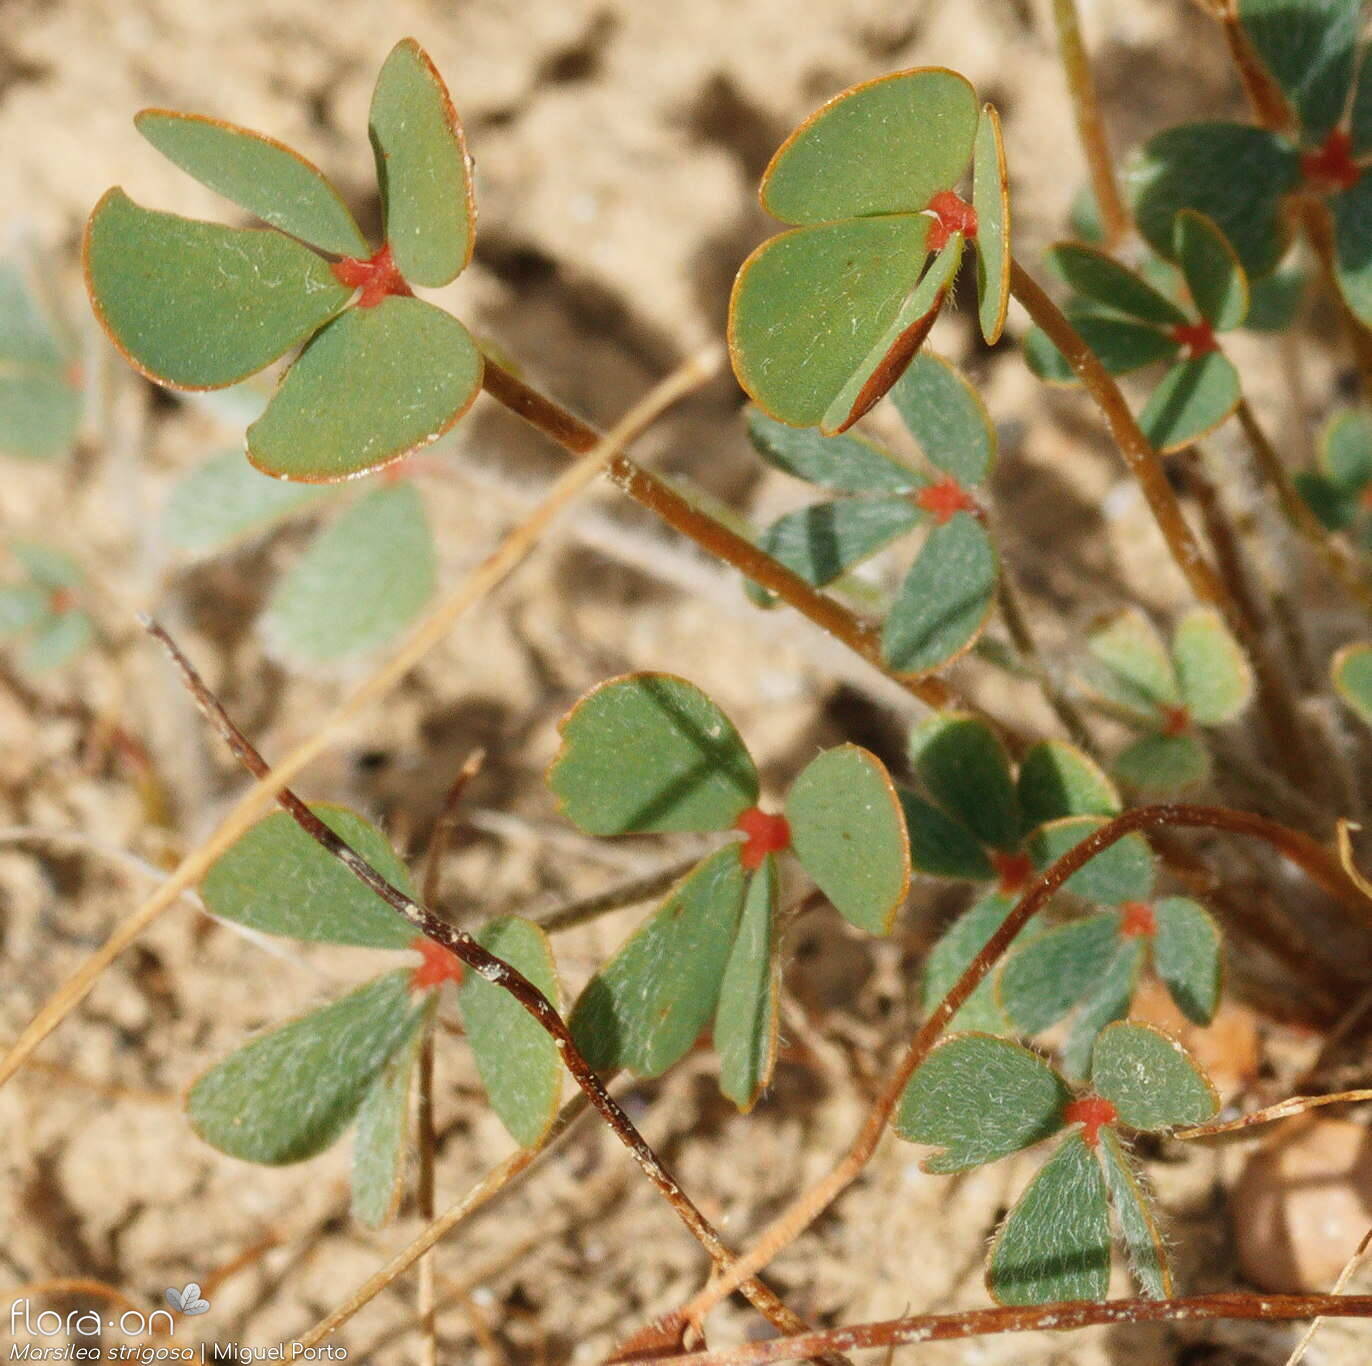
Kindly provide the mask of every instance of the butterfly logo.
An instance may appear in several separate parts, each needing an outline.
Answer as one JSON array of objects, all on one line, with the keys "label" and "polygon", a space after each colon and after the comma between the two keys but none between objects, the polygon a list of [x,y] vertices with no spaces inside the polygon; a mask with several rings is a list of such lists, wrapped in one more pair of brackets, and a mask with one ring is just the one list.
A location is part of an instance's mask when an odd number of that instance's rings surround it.
[{"label": "butterfly logo", "polygon": [[164,1296],[167,1302],[173,1309],[187,1316],[193,1316],[205,1313],[211,1308],[209,1302],[201,1297],[200,1286],[196,1283],[192,1282],[187,1284],[179,1292],[173,1287],[165,1289]]}]

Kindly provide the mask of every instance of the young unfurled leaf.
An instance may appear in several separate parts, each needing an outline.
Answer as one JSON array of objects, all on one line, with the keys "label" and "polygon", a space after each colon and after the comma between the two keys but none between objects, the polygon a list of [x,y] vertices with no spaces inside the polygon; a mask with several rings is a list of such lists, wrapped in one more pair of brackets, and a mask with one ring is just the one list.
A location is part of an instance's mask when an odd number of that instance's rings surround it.
[{"label": "young unfurled leaf", "polygon": [[1205,1122],[1218,1110],[1218,1098],[1212,1084],[1183,1046],[1153,1026],[1119,1021],[1104,1028],[1097,1040],[1092,1059],[1091,1082],[1093,1090],[1114,1106],[1120,1122],[1132,1128],[1149,1131]]},{"label": "young unfurled leaf", "polygon": [[369,1088],[359,1108],[352,1149],[351,1206],[353,1217],[369,1227],[379,1227],[391,1217],[397,1204],[410,1130],[410,1096],[419,1052],[432,1015],[432,1006],[413,1014],[410,1036],[402,1041]]},{"label": "young unfurled leaf", "polygon": [[969,512],[958,512],[947,523],[932,528],[886,617],[882,633],[882,658],[897,674],[918,675],[943,666],[969,648],[986,623],[994,604],[999,567],[996,552],[982,523]]},{"label": "young unfurled leaf", "polygon": [[1247,277],[1231,246],[1211,220],[1191,209],[1184,209],[1177,216],[1174,231],[1175,256],[1189,292],[1202,318],[1216,331],[1227,331],[1239,327],[1248,315],[1249,297]]},{"label": "young unfurled leaf", "polygon": [[991,878],[994,871],[992,863],[981,843],[967,827],[945,814],[942,810],[913,793],[900,788],[899,793],[910,843],[912,865],[915,870],[932,876],[980,881]]},{"label": "young unfurled leaf", "polygon": [[1072,1095],[1058,1074],[1037,1055],[1017,1043],[983,1034],[957,1034],[938,1044],[911,1078],[902,1095],[894,1123],[897,1134],[910,1141],[944,1148],[922,1163],[928,1172],[949,1173],[979,1166],[1039,1142],[1062,1128],[1062,1111]]},{"label": "young unfurled leaf", "polygon": [[966,486],[984,483],[992,472],[997,450],[997,433],[981,399],[963,375],[947,361],[927,350],[920,352],[891,391],[891,399],[906,426],[931,464]]},{"label": "young unfurled leaf", "polygon": [[[561,1062],[555,1041],[508,991],[465,969],[458,997],[462,1018],[482,1082],[493,1109],[517,1143],[529,1148],[540,1141],[556,1117],[561,1086]],[[514,916],[489,921],[475,936],[479,943],[528,979],[557,1008],[559,1001],[559,982],[548,936],[532,922]]]},{"label": "young unfurled leaf", "polygon": [[927,482],[924,476],[900,462],[879,447],[857,436],[825,436],[812,429],[786,426],[756,409],[749,409],[746,419],[747,431],[755,450],[774,468],[815,485],[846,493],[908,493],[921,487]]},{"label": "young unfurled leaf", "polygon": [[885,934],[908,891],[911,873],[910,849],[898,795],[883,765],[868,750],[849,744],[822,752],[800,773],[788,793],[785,808],[795,856],[840,913],[855,926],[874,934]]},{"label": "young unfurled leaf", "polygon": [[577,1045],[591,1066],[599,1070],[624,1067],[641,1077],[657,1077],[690,1049],[714,1013],[739,921],[745,890],[738,845],[728,845],[702,862],[676,888],[663,905],[589,982],[575,1005],[570,1024]]},{"label": "young unfurled leaf", "polygon": [[[953,987],[1015,905],[1014,898],[991,892],[958,917],[934,946],[926,959],[921,996],[926,1013],[934,1009]],[[1000,1003],[995,974],[991,973],[982,980],[948,1023],[950,1029],[1001,1034],[1011,1033],[1014,1027]],[[1016,937],[1016,946],[1031,940],[1038,932],[1034,921]]]},{"label": "young unfurled leaf", "polygon": [[1182,1013],[1195,1024],[1208,1024],[1213,1017],[1219,1001],[1222,965],[1220,932],[1211,915],[1193,900],[1181,897],[1166,897],[1158,900],[1152,907],[1156,928],[1153,944],[1154,966]]},{"label": "young unfurled leaf", "polygon": [[380,977],[329,1006],[316,1010],[256,1039],[204,1073],[188,1092],[187,1109],[191,1124],[204,1140],[231,1156],[268,1165],[286,1164],[312,1157],[329,1146],[351,1122],[383,1068],[411,1032],[424,1004],[409,992],[410,970],[404,969]]},{"label": "young unfurled leaf", "polygon": [[352,291],[337,282],[323,258],[275,230],[237,229],[143,208],[113,188],[99,201],[88,222],[83,250],[88,285],[97,318],[125,357],[150,379],[179,388],[216,388],[234,384],[261,369],[310,336],[344,307]]},{"label": "young unfurled leaf", "polygon": [[1117,1135],[1109,1125],[1101,1129],[1097,1151],[1133,1273],[1146,1297],[1165,1298],[1172,1293],[1173,1281],[1165,1246],[1150,1200]]},{"label": "young unfurled leaf", "polygon": [[370,247],[336,190],[315,166],[292,149],[268,136],[212,118],[147,108],[134,118],[137,130],[165,156],[203,184],[282,231],[309,244],[342,256],[367,257]]},{"label": "young unfurled leaf", "polygon": [[284,660],[302,665],[332,661],[377,647],[394,637],[416,617],[433,593],[436,579],[436,554],[420,495],[408,482],[379,487],[356,502],[308,547],[273,591],[260,625],[271,650]]},{"label": "young unfurled leaf", "polygon": [[982,106],[974,147],[974,166],[973,205],[977,218],[977,280],[979,323],[985,343],[992,346],[1000,339],[1008,310],[1011,258],[1010,234],[1011,218],[1006,159],[998,112],[990,104]]},{"label": "young unfurled leaf", "polygon": [[1287,96],[1301,121],[1302,142],[1317,146],[1340,119],[1353,79],[1355,51],[1359,35],[1362,7],[1358,0],[1239,0],[1237,11],[1239,22],[1262,62]]},{"label": "young unfurled leaf", "polygon": [[[1128,901],[1144,901],[1151,895],[1155,871],[1152,853],[1145,839],[1139,834],[1129,834],[1098,853],[1068,879],[1064,886],[1066,890],[1085,899],[1105,905],[1120,905]],[[1043,824],[1032,836],[1029,847],[1037,867],[1047,867],[1086,839],[1106,821],[1090,816],[1065,818]]]},{"label": "young unfurled leaf", "polygon": [[915,771],[935,801],[991,847],[1012,852],[1019,847],[1021,818],[1008,756],[998,737],[984,721],[968,715],[947,712],[932,716],[912,730],[908,749]]},{"label": "young unfurled leaf", "polygon": [[1210,775],[1210,760],[1208,750],[1194,735],[1151,733],[1130,744],[1115,760],[1111,770],[1118,779],[1141,792],[1172,793],[1204,783]]},{"label": "young unfurled leaf", "polygon": [[331,491],[324,487],[272,479],[251,466],[238,450],[219,453],[181,477],[173,487],[162,514],[161,531],[168,543],[180,550],[206,555],[221,551],[241,539],[267,529],[281,519],[328,496]]},{"label": "young unfurled leaf", "polygon": [[1077,815],[1116,815],[1122,808],[1118,792],[1104,771],[1082,750],[1064,741],[1051,740],[1040,742],[1031,747],[1020,762],[1016,788],[1025,827],[1031,829],[1050,820]]},{"label": "young unfurled leaf", "polygon": [[483,360],[468,331],[454,316],[416,298],[390,296],[372,308],[352,307],[317,333],[290,369],[263,415],[247,431],[248,458],[260,469],[276,477],[311,482],[328,482],[349,478],[391,463],[441,436],[464,414],[480,390]]},{"label": "young unfurled leaf", "polygon": [[1171,657],[1160,635],[1146,616],[1136,608],[1127,608],[1117,614],[1104,626],[1091,632],[1087,640],[1087,647],[1093,657],[1105,665],[1121,688],[1121,699],[1146,709],[1179,705],[1182,701],[1179,684]]},{"label": "young unfurled leaf", "polygon": [[1071,242],[1059,242],[1047,252],[1047,264],[1081,297],[1133,318],[1164,328],[1187,324],[1190,320],[1179,307],[1133,271],[1118,262],[1104,250]]},{"label": "young unfurled leaf", "polygon": [[1190,445],[1219,425],[1235,411],[1242,396],[1238,373],[1230,360],[1217,350],[1172,366],[1150,396],[1139,416],[1139,425],[1151,444],[1161,453],[1169,453]]},{"label": "young unfurled leaf", "polygon": [[1089,1072],[1095,1041],[1105,1026],[1127,1016],[1138,982],[1144,958],[1143,940],[1134,936],[1122,942],[1101,977],[1080,1003],[1073,1017],[1060,1053],[1061,1066],[1066,1076],[1075,1080],[1086,1078]]},{"label": "young unfurled leaf", "polygon": [[1345,703],[1368,725],[1372,726],[1372,643],[1358,642],[1343,647],[1331,660],[1331,675],[1334,687]]},{"label": "young unfurled leaf", "polygon": [[758,799],[758,776],[752,760],[732,723],[698,687],[672,675],[641,673],[609,680],[585,695],[559,724],[562,744],[547,780],[568,819],[587,833],[605,835],[652,831],[665,832],[725,830]]},{"label": "young unfurled leaf", "polygon": [[1017,946],[1006,960],[999,978],[999,1000],[1017,1029],[1026,1034],[1040,1033],[1060,1019],[1102,979],[1120,947],[1118,915],[1098,914],[1054,928],[1024,947]]},{"label": "young unfurled leaf", "polygon": [[1202,725],[1218,725],[1232,720],[1242,712],[1251,699],[1253,688],[1251,668],[1243,651],[1230,634],[1218,612],[1213,608],[1197,607],[1188,612],[1177,626],[1173,640],[1173,651],[1182,699],[1192,721]]},{"label": "young unfurled leaf", "polygon": [[1099,1162],[1078,1133],[1073,1135],[1045,1163],[999,1229],[990,1253],[986,1279],[989,1292],[997,1304],[1018,1305],[1103,1299],[1108,1288],[1111,1239],[1106,1185]]},{"label": "young unfurled leaf", "polygon": [[816,587],[827,585],[901,535],[913,529],[922,519],[922,513],[903,497],[843,499],[811,506],[784,516],[766,530],[760,539],[762,549]]},{"label": "young unfurled leaf", "polygon": [[445,84],[425,52],[410,38],[394,46],[380,70],[373,94],[369,122],[383,204],[387,240],[401,273],[413,283],[434,288],[449,283],[470,262],[474,241],[475,209],[464,137]]},{"label": "young unfurled leaf", "polygon": [[[200,886],[201,894],[210,913],[263,932],[308,941],[396,949],[407,948],[417,936],[414,928],[299,827],[287,812],[273,812],[248,830],[213,863]],[[346,807],[315,803],[313,812],[394,886],[409,895],[413,890],[407,871],[380,830]]]},{"label": "young unfurled leaf", "polygon": [[778,885],[776,858],[769,854],[749,880],[736,936],[722,978],[713,1029],[713,1040],[720,1059],[720,1090],[742,1111],[747,1113],[770,1078],[776,1058],[778,1021],[778,974],[774,935]]},{"label": "young unfurled leaf", "polygon": [[1157,254],[1172,259],[1174,220],[1179,211],[1190,207],[1209,218],[1228,240],[1249,276],[1266,276],[1278,264],[1287,243],[1279,212],[1280,200],[1296,186],[1300,173],[1298,152],[1284,137],[1266,130],[1233,122],[1191,123],[1166,130],[1148,141],[1127,171],[1127,182],[1138,230]]},{"label": "young unfurled leaf", "polygon": [[28,459],[51,459],[71,449],[81,417],[81,391],[78,371],[18,269],[0,262],[0,453]]}]

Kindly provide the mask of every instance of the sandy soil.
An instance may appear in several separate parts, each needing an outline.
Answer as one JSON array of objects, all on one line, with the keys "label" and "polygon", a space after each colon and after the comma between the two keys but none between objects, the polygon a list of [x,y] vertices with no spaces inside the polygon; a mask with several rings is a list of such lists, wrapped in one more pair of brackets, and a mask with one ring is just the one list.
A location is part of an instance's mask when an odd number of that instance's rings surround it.
[{"label": "sandy soil", "polygon": [[[4,223],[68,262],[89,205],[114,182],[145,203],[222,218],[223,204],[152,153],[129,120],[145,104],[202,111],[273,132],[329,169],[366,225],[378,217],[364,115],[376,64],[400,35],[419,37],[448,79],[477,159],[481,226],[476,262],[449,293],[454,306],[568,404],[608,422],[676,361],[720,332],[732,272],[767,229],[752,190],[770,152],[799,117],[845,84],[906,65],[943,64],[963,71],[1005,116],[1021,253],[1027,260],[1056,233],[1082,170],[1041,4],[833,0],[801,9],[772,0],[656,6],[622,0],[428,1],[4,0],[0,30],[0,194]],[[121,382],[104,429],[70,467],[7,469],[0,497],[5,533],[61,537],[101,584],[102,648],[52,682],[0,684],[0,824],[66,832],[60,842],[0,842],[0,1037],[10,1038],[151,887],[156,872],[204,836],[244,784],[132,625],[131,606],[152,607],[175,629],[268,755],[287,750],[367,667],[290,677],[263,655],[252,621],[271,583],[304,542],[297,528],[200,567],[177,563],[157,541],[154,516],[174,475],[233,437],[209,413]],[[214,1312],[178,1332],[261,1347],[291,1340],[417,1232],[412,1202],[382,1234],[362,1233],[346,1219],[347,1144],[303,1166],[266,1170],[232,1162],[194,1139],[179,1112],[179,1093],[210,1060],[375,966],[364,952],[263,950],[184,904],[167,914],[124,955],[0,1099],[0,1279],[17,1294],[56,1277],[101,1281],[146,1309],[168,1284],[204,1284]],[[541,780],[560,713],[589,684],[631,667],[686,673],[727,708],[777,784],[820,744],[853,737],[896,759],[913,704],[783,613],[759,618],[733,581],[622,508],[606,489],[307,775],[308,794],[358,804],[419,856],[456,765],[477,744],[490,758],[472,793],[472,823],[444,866],[445,909],[467,923],[504,911],[536,912],[655,868],[680,852],[661,840],[604,847],[559,825]],[[720,1103],[706,1055],[626,1094],[633,1114],[728,1236],[741,1243],[846,1146],[891,1050],[913,1028],[918,958],[957,902],[924,886],[891,941],[860,941],[825,911],[802,918],[788,941],[789,1043],[772,1094],[745,1120]],[[595,1361],[625,1332],[691,1294],[706,1273],[701,1255],[608,1136],[585,1123],[502,1202],[443,1245],[439,1258],[441,1360],[494,1366]],[[1020,575],[1052,649],[1126,592],[1158,608],[1179,600],[1179,583],[1080,399],[1039,393],[1008,345],[988,354],[964,305],[939,325],[935,343],[982,382],[1006,443],[997,493],[1007,559]],[[958,1181],[922,1175],[911,1149],[889,1140],[858,1187],[772,1270],[790,1304],[823,1324],[985,1303],[979,1264],[988,1234],[1037,1161],[1029,1156]],[[1199,14],[1177,0],[1085,5],[1113,129],[1122,146],[1171,121],[1240,109],[1221,47]],[[450,583],[528,502],[557,459],[541,441],[483,402],[422,483]],[[1208,1325],[922,1348],[921,1362],[1200,1365],[1283,1361],[1293,1332]],[[763,517],[795,501],[796,490],[761,478],[737,425],[738,391],[724,378],[679,408],[640,444],[640,455]],[[1167,1152],[1155,1167],[1187,1288],[1238,1284],[1222,1194],[1242,1154]],[[510,1149],[458,1040],[439,1056],[439,1203],[455,1199]],[[416,1359],[413,1277],[403,1277],[338,1335],[354,1361],[384,1366]],[[568,982],[578,986],[642,912],[627,912],[558,944]],[[1051,724],[1035,693],[970,663],[959,682],[1040,728]],[[145,747],[169,804],[153,812],[107,731],[112,718]],[[1254,346],[1264,408],[1285,433],[1302,428],[1283,407],[1274,356]],[[1322,1361],[1366,1361],[1367,1336],[1334,1324],[1322,1335]],[[757,1333],[757,1319],[735,1305],[711,1320],[713,1343]],[[1294,1072],[1314,1043],[1270,1026],[1275,1054]],[[1316,345],[1306,379],[1322,403],[1337,367]],[[1347,622],[1321,607],[1311,629],[1332,637]]]}]

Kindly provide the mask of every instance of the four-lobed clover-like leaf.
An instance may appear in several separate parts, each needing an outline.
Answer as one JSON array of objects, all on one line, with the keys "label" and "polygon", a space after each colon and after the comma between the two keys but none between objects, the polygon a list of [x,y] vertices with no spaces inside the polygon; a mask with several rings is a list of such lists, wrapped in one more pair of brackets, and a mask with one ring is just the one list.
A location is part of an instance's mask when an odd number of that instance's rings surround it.
[{"label": "four-lobed clover-like leaf", "polygon": [[1249,276],[1269,275],[1282,257],[1289,237],[1284,201],[1296,191],[1325,197],[1333,220],[1335,276],[1346,303],[1364,323],[1372,320],[1372,184],[1365,173],[1372,156],[1372,94],[1365,46],[1360,46],[1361,0],[1237,0],[1236,13],[1243,35],[1289,102],[1295,128],[1291,134],[1226,122],[1195,123],[1170,129],[1149,140],[1129,168],[1128,179],[1135,220],[1143,236],[1160,255],[1174,257],[1173,220],[1179,209],[1194,209],[1210,217],[1230,241]]},{"label": "four-lobed clover-like leaf", "polygon": [[[1145,435],[1158,450],[1168,452],[1188,446],[1232,415],[1242,396],[1237,370],[1219,348],[1216,334],[1234,330],[1246,321],[1249,309],[1248,279],[1231,245],[1210,219],[1190,208],[1179,211],[1173,223],[1173,252],[1185,291],[1183,303],[1093,245],[1061,242],[1049,252],[1050,265],[1076,293],[1066,310],[1070,321],[1109,371],[1119,375],[1160,362],[1169,366],[1138,418]],[[1078,383],[1078,376],[1042,330],[1035,327],[1025,338],[1026,361],[1041,378],[1061,384]]]},{"label": "four-lobed clover-like leaf", "polygon": [[766,1084],[776,1055],[777,855],[788,849],[846,920],[869,933],[885,934],[907,893],[910,875],[909,846],[898,794],[880,761],[855,744],[823,751],[797,776],[781,815],[758,808],[758,771],[731,722],[703,692],[683,679],[661,674],[630,674],[604,683],[585,696],[561,722],[562,745],[549,771],[549,784],[569,819],[588,833],[614,835],[641,832],[740,832],[745,838],[710,854],[678,884],[666,901],[593,978],[573,1009],[571,1027],[587,1059],[598,1068],[626,1067],[639,1075],[656,1076],[689,1051],[712,1017],[723,1092],[746,1111]]},{"label": "four-lobed clover-like leaf", "polygon": [[24,674],[38,678],[68,664],[95,639],[95,623],[81,605],[84,593],[83,574],[75,560],[63,552],[38,542],[16,541],[8,546],[24,573],[23,581],[0,585],[0,642],[13,641],[18,645],[17,662]]},{"label": "four-lobed clover-like leaf", "polygon": [[987,1287],[996,1302],[1013,1305],[1103,1298],[1108,1286],[1111,1238],[1109,1210],[1113,1204],[1132,1269],[1145,1295],[1156,1298],[1170,1294],[1172,1282],[1165,1248],[1149,1198],[1133,1170],[1118,1131],[1120,1126],[1152,1133],[1205,1120],[1217,1110],[1217,1095],[1202,1071],[1180,1044],[1153,1027],[1118,1021],[1102,1031],[1093,1050],[1090,1090],[1076,1094],[1060,1074],[1033,1052],[1011,1041],[977,1033],[954,1034],[938,1044],[914,1073],[902,1094],[894,1125],[901,1138],[941,1149],[923,1162],[930,1172],[955,1172],[999,1159],[1062,1132],[1063,1139],[1023,1192],[998,1231],[987,1260]]},{"label": "four-lobed clover-like leaf", "polygon": [[[965,78],[943,68],[918,68],[870,80],[838,95],[799,126],[776,153],[761,180],[762,207],[792,228],[762,244],[744,263],[734,284],[729,313],[729,347],[738,381],[762,410],[781,422],[833,434],[853,424],[887,392],[919,349],[947,295],[967,240],[978,246],[979,314],[988,342],[997,339],[1004,321],[1009,282],[1009,214],[1003,146],[994,109],[981,107]],[[955,190],[971,163],[976,171],[972,205],[958,198]]]},{"label": "four-lobed clover-like leaf", "polygon": [[73,347],[42,306],[24,271],[11,263],[0,263],[0,454],[34,460],[51,460],[68,452],[73,445],[82,415],[82,371]]},{"label": "four-lobed clover-like leaf", "polygon": [[749,435],[761,456],[777,469],[842,496],[788,513],[761,533],[760,546],[814,586],[828,586],[881,549],[923,524],[929,532],[887,613],[881,634],[884,660],[895,673],[917,675],[944,666],[970,648],[988,620],[994,601],[999,571],[998,558],[986,530],[975,492],[993,472],[997,450],[996,430],[975,390],[949,363],[928,351],[919,353],[890,391],[893,402],[933,472],[918,471],[874,443],[850,436],[825,436],[808,429],[794,429],[754,409],[748,416]]},{"label": "four-lobed clover-like leaf", "polygon": [[1252,669],[1215,609],[1197,606],[1183,615],[1175,629],[1170,651],[1148,618],[1136,608],[1125,609],[1088,635],[1087,646],[1091,661],[1090,683],[1117,714],[1143,734],[1116,758],[1113,771],[1121,780],[1142,791],[1171,792],[1203,782],[1210,772],[1209,752],[1195,731],[1199,727],[1218,726],[1232,721],[1247,707],[1253,692]]},{"label": "four-lobed clover-like leaf", "polygon": [[230,386],[302,346],[265,411],[247,431],[248,459],[275,477],[311,482],[342,480],[392,462],[440,436],[467,410],[480,388],[483,360],[469,333],[453,316],[413,296],[411,284],[433,287],[449,284],[471,259],[475,219],[466,147],[448,93],[427,55],[409,38],[393,48],[378,76],[369,117],[386,229],[382,247],[372,250],[334,187],[305,159],[270,137],[212,119],[162,110],[145,110],[135,122],[150,142],[188,173],[270,225],[267,229],[231,228],[140,207],[117,188],[102,197],[87,226],[83,251],[88,288],[97,317],[128,360],[149,378],[175,388],[198,389]]}]

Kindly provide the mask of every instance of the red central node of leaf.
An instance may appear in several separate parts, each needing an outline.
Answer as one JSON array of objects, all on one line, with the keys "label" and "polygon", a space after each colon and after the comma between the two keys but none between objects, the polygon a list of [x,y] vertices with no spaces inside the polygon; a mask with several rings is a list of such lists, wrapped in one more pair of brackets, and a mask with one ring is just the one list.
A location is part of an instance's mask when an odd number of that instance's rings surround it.
[{"label": "red central node of leaf", "polygon": [[1063,1110],[1062,1118],[1064,1125],[1082,1124],[1082,1138],[1087,1145],[1094,1148],[1098,1142],[1100,1127],[1116,1121],[1118,1117],[1116,1109],[1108,1100],[1094,1095],[1087,1095],[1069,1102]]},{"label": "red central node of leaf", "polygon": [[960,233],[968,240],[975,238],[978,230],[978,221],[975,209],[952,190],[944,190],[935,195],[927,207],[927,212],[933,213],[935,220],[926,243],[928,251],[937,251],[944,247],[954,233]]},{"label": "red central node of leaf", "polygon": [[790,825],[784,816],[765,812],[760,807],[751,807],[744,811],[735,821],[735,828],[745,835],[740,856],[742,866],[749,871],[754,871],[760,867],[767,855],[784,851],[791,845]]},{"label": "red central node of leaf", "polygon": [[411,296],[412,291],[394,262],[389,244],[385,244],[368,260],[346,257],[330,265],[332,272],[342,285],[362,290],[356,305],[363,308],[374,307],[391,295]]},{"label": "red central node of leaf", "polygon": [[964,511],[979,515],[980,509],[975,499],[950,475],[924,487],[914,496],[916,505],[933,516],[938,525],[946,524],[956,513]]},{"label": "red central node of leaf", "polygon": [[1362,175],[1362,169],[1353,158],[1351,134],[1345,129],[1336,127],[1330,134],[1323,146],[1316,150],[1303,153],[1301,159],[1302,175],[1309,187],[1321,193],[1335,193],[1347,190],[1356,185]]},{"label": "red central node of leaf", "polygon": [[1122,906],[1123,913],[1120,928],[1121,935],[1127,938],[1150,937],[1156,933],[1156,919],[1151,906],[1146,903],[1138,901],[1129,901]]},{"label": "red central node of leaf", "polygon": [[1191,718],[1188,707],[1183,706],[1166,706],[1162,708],[1162,733],[1167,736],[1174,737],[1185,733],[1191,728]]},{"label": "red central node of leaf", "polygon": [[422,961],[413,971],[410,984],[412,990],[423,990],[437,988],[447,981],[461,982],[463,974],[463,964],[450,950],[428,938],[421,936],[413,940],[410,947],[420,954]]},{"label": "red central node of leaf", "polygon": [[1219,350],[1219,344],[1209,323],[1202,321],[1194,324],[1182,324],[1174,326],[1171,331],[1172,338],[1187,350],[1189,360]]},{"label": "red central node of leaf", "polygon": [[57,588],[50,593],[48,603],[50,611],[58,615],[72,611],[76,606],[76,599],[74,594],[69,588]]},{"label": "red central node of leaf", "polygon": [[989,857],[999,881],[999,891],[1005,895],[1012,895],[1017,893],[1026,885],[1033,873],[1033,863],[1028,855],[1021,853],[1007,853],[994,850]]}]

